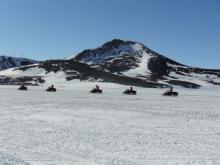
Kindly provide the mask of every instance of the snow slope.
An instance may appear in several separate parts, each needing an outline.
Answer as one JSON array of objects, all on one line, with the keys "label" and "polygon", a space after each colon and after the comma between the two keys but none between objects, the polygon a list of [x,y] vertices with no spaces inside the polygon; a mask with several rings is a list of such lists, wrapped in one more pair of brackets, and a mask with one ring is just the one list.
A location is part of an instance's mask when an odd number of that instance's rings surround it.
[{"label": "snow slope", "polygon": [[[127,87],[113,84],[100,84],[104,91],[103,95],[93,95],[88,92],[95,84],[91,83],[74,82],[70,84],[55,84],[58,90],[58,93],[48,93],[43,90],[47,87],[31,87],[28,91],[24,92],[16,90],[17,87],[9,86],[0,86],[0,156],[0,162],[7,165],[8,159],[20,160],[35,165],[58,165],[62,164],[69,165],[135,165],[216,165],[220,165],[220,101],[219,88],[203,88],[196,90],[179,89],[180,97],[162,97],[163,89],[156,89],[136,88],[138,92],[138,96],[132,96],[122,95],[122,91]],[[6,159],[1,153],[7,153]]]},{"label": "snow slope", "polygon": [[11,68],[1,71],[0,72],[0,76],[19,76],[17,77],[22,76],[45,76],[46,74],[46,70],[42,68],[40,68],[39,69],[38,64],[33,64],[35,65],[28,65],[30,66],[34,66],[29,68],[30,69],[22,70],[18,68],[20,67],[15,67]]},{"label": "snow slope", "polygon": [[126,75],[127,76],[135,77],[139,75],[150,76],[152,72],[148,69],[148,65],[147,65],[150,58],[150,55],[145,52],[143,52],[143,56],[142,56],[140,61],[142,61],[139,64],[139,66],[133,69],[131,69],[127,71],[122,72],[122,74]]}]

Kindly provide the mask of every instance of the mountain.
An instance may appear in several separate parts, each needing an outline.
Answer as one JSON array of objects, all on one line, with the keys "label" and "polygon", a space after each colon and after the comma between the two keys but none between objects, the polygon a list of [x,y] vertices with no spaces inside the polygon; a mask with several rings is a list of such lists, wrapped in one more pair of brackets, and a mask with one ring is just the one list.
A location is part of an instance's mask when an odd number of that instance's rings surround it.
[{"label": "mountain", "polygon": [[0,70],[2,70],[14,67],[18,67],[26,65],[28,65],[32,64],[37,63],[37,61],[24,58],[9,57],[7,56],[0,56]]},{"label": "mountain", "polygon": [[146,75],[150,75],[152,73],[160,75],[166,74],[168,69],[168,65],[173,65],[184,66],[184,65],[167,58],[153,51],[142,44],[138,42],[129,41],[125,41],[117,39],[115,39],[110,42],[105,43],[104,45],[96,49],[90,50],[86,50],[72,58],[67,59],[74,60],[93,66],[99,67],[105,70],[109,71],[113,73],[116,72],[126,74],[130,76]]},{"label": "mountain", "polygon": [[67,58],[69,60],[73,60],[87,64],[94,68],[98,69],[115,74],[138,78],[150,81],[163,82],[174,85],[180,85],[186,87],[198,87],[209,84],[220,85],[220,70],[214,69],[207,69],[192,67],[185,65],[175,61],[148,48],[144,45],[138,42],[129,41],[125,41],[117,39],[111,41],[106,43],[100,47],[95,49],[89,49],[82,52],[75,56]]},{"label": "mountain", "polygon": [[137,42],[118,40],[120,39],[115,39],[110,42],[108,42],[102,46],[96,49],[90,50],[86,50],[73,57],[67,58],[69,60],[73,60],[90,65],[92,67],[98,68],[112,73],[122,74],[127,76],[136,77],[147,77],[145,78],[160,77],[168,74],[171,66],[187,67],[185,65],[181,64],[170,59],[153,51],[142,44]]},{"label": "mountain", "polygon": [[[96,49],[90,50],[92,49],[86,50],[84,51],[75,56],[72,56],[66,59],[71,60],[75,60],[93,66],[99,66],[111,72],[121,72],[136,69],[138,68],[137,74],[141,73],[142,70],[144,75],[145,74],[150,71],[147,65],[149,63],[154,63],[156,57],[159,60],[163,59],[165,61],[170,64],[185,66],[165,57],[153,51],[142,44],[138,42],[129,41],[125,41],[117,39],[115,39],[111,41],[106,43],[100,47]],[[164,68],[162,68],[155,72],[163,72]],[[153,71],[154,73],[154,67],[153,69],[152,67]]]},{"label": "mountain", "polygon": [[169,87],[170,85],[186,87],[187,88],[198,88],[202,86],[207,86],[220,85],[220,70],[191,67],[175,61],[148,48],[144,45],[138,42],[118,40],[120,39],[115,39],[95,49],[88,49],[78,54],[63,60],[49,60],[38,64],[9,69],[0,72],[0,84],[14,84],[23,82],[27,82],[30,84],[51,83],[56,82],[58,83],[67,81],[70,82],[75,79],[82,81],[99,81],[116,83],[120,84],[147,87]]}]

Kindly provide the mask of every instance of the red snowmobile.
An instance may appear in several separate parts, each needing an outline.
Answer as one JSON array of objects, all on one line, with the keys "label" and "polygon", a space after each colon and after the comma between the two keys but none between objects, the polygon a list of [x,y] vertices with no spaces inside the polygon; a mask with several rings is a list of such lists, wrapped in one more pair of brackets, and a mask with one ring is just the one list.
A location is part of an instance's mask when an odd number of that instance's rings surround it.
[{"label": "red snowmobile", "polygon": [[132,95],[136,95],[137,93],[134,89],[133,91],[133,87],[130,87],[130,89],[126,89],[123,93],[124,94]]},{"label": "red snowmobile", "polygon": [[178,92],[172,90],[174,89],[171,87],[170,90],[167,91],[162,95],[167,96],[178,96]]},{"label": "red snowmobile", "polygon": [[52,85],[46,89],[46,91],[51,92],[56,92],[56,87],[55,89],[54,85]]},{"label": "red snowmobile", "polygon": [[102,92],[102,91],[97,84],[96,87],[91,90],[90,93],[97,93],[101,94]]},{"label": "red snowmobile", "polygon": [[28,90],[28,88],[23,84],[17,89],[22,90]]}]

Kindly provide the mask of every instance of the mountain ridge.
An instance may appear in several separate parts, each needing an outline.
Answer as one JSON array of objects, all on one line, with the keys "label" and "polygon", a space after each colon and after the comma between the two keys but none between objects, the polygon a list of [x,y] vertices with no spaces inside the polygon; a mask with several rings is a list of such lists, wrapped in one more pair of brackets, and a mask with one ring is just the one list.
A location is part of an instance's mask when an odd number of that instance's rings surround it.
[{"label": "mountain ridge", "polygon": [[14,57],[2,55],[0,55],[0,70],[8,69],[14,67],[18,67],[26,65],[34,64],[38,62],[39,61],[28,59],[29,58]]},{"label": "mountain ridge", "polygon": [[[113,40],[105,43],[100,47],[93,49],[87,49],[76,55],[62,60],[50,60],[42,62],[36,65],[25,66],[0,72],[3,77],[8,75],[15,76],[29,76],[29,82],[31,77],[34,78],[42,78],[38,81],[43,82],[41,79],[48,79],[48,75],[59,73],[64,77],[65,81],[70,81],[77,79],[84,81],[100,81],[117,83],[127,85],[134,85],[148,87],[167,87],[172,85],[176,86],[180,86],[188,88],[198,88],[202,86],[220,85],[220,70],[216,69],[206,69],[188,66],[189,65],[182,64],[173,60],[150,49],[141,43],[132,41],[125,41],[118,39],[113,39]],[[75,65],[79,67],[70,66],[72,65]],[[84,76],[83,80],[81,76]],[[138,82],[140,83],[133,83]]]}]

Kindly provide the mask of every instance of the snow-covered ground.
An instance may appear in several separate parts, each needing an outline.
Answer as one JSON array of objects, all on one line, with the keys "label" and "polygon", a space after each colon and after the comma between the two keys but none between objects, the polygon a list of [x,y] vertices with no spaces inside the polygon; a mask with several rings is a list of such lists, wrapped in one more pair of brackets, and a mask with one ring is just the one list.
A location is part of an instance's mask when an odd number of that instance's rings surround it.
[{"label": "snow-covered ground", "polygon": [[138,92],[138,96],[132,96],[122,95],[122,91],[127,87],[123,86],[110,84],[100,84],[104,91],[102,95],[91,94],[88,92],[95,84],[85,82],[81,83],[76,82],[71,84],[61,84],[57,86],[58,92],[54,93],[48,93],[44,91],[45,87],[32,87],[27,91],[18,91],[15,86],[0,86],[0,164],[15,165],[20,164],[49,165],[53,164],[58,165],[135,165],[220,165],[220,88],[207,89],[203,88],[198,90],[178,89],[180,93],[180,97],[166,97],[162,96],[164,89],[154,89],[136,88]]}]

